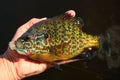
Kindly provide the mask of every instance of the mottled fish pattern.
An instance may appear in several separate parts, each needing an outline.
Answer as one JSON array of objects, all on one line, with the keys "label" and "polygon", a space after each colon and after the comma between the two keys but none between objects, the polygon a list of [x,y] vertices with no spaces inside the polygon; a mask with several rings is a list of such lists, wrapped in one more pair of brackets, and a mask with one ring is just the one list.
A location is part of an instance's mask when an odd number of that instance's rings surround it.
[{"label": "mottled fish pattern", "polygon": [[14,43],[10,42],[9,46],[10,46],[11,49],[15,50],[20,54],[25,55],[32,59],[41,61],[46,62],[53,62],[58,61],[71,59],[71,58],[75,57],[83,52],[85,48],[94,47],[99,48],[99,41],[100,37],[98,36],[94,36],[86,33],[82,31],[82,25],[80,21],[76,18],[71,18],[73,19],[67,18],[63,15],[60,16],[54,17],[37,23],[34,25],[26,32]]}]

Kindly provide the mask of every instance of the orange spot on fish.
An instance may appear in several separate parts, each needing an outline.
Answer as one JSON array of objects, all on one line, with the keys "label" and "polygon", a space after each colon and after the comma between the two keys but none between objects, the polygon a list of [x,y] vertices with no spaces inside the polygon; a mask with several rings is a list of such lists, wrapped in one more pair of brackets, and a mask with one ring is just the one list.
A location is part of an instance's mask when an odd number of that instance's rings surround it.
[{"label": "orange spot on fish", "polygon": [[96,44],[96,41],[91,41],[88,43],[92,44]]}]

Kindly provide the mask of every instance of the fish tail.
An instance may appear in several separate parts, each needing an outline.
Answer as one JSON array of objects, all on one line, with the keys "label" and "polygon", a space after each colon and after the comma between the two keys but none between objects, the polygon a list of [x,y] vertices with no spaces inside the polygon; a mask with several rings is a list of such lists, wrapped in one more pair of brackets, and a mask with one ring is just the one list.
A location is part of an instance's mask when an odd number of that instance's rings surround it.
[{"label": "fish tail", "polygon": [[100,40],[100,47],[99,52],[102,53],[100,52],[105,53],[106,58],[107,57],[111,56],[111,52],[110,43],[110,36],[109,32],[107,32],[103,35],[101,35]]},{"label": "fish tail", "polygon": [[101,35],[100,42],[100,48],[98,54],[99,54],[98,58],[100,55],[100,59],[101,58],[107,62],[108,69],[109,68],[119,68],[120,66],[120,36],[119,38],[120,32],[120,26],[115,26],[108,28],[107,32],[105,34]]}]

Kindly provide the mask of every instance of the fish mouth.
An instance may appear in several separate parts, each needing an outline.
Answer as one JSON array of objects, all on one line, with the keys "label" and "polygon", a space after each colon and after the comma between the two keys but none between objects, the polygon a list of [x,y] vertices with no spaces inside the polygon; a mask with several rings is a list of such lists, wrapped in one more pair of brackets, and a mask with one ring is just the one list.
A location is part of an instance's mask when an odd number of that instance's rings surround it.
[{"label": "fish mouth", "polygon": [[18,41],[14,41],[16,42],[10,42],[9,45],[11,49],[17,51],[18,54],[22,55],[26,55],[27,52],[28,51],[22,48],[23,45]]},{"label": "fish mouth", "polygon": [[12,50],[16,50],[16,46],[14,42],[10,41],[9,44],[9,48]]},{"label": "fish mouth", "polygon": [[17,53],[22,55],[26,55],[25,52],[25,50],[21,48],[18,48],[17,43],[15,42],[11,42],[13,41],[9,42],[9,47],[12,51],[13,50],[17,51]]}]

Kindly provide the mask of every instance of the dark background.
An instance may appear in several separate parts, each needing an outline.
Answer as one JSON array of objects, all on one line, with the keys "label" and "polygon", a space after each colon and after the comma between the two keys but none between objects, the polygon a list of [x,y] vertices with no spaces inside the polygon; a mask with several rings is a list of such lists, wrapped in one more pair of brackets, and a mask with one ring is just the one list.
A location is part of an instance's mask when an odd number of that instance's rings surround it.
[{"label": "dark background", "polygon": [[[116,25],[120,25],[120,4],[119,0],[1,0],[0,3],[0,53],[2,54],[6,50],[8,43],[12,38],[17,28],[32,18],[37,17],[35,18],[49,17],[47,18],[52,17],[61,14],[68,10],[72,9],[76,11],[77,16],[81,16],[83,19],[85,23],[84,31],[85,31],[88,33],[95,34],[99,34],[103,33],[110,27]],[[85,63],[87,62],[78,61],[80,62],[71,63],[68,65],[64,65],[60,67],[64,70],[62,71],[60,71],[56,69],[52,68],[48,70],[41,74],[24,79],[25,80],[74,80],[72,79],[79,80],[89,80],[87,79],[94,80],[120,80],[120,69],[108,69],[105,62],[94,59]],[[86,68],[84,64],[88,64],[87,65]]]}]

